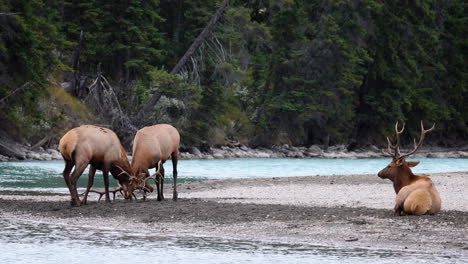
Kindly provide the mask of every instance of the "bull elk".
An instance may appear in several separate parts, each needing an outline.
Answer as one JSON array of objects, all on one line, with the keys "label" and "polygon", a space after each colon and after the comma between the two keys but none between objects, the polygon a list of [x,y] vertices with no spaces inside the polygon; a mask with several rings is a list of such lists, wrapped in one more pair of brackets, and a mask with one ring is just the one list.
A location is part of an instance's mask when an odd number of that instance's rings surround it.
[{"label": "bull elk", "polygon": [[[127,154],[117,136],[112,130],[101,127],[89,125],[83,125],[67,132],[61,139],[59,143],[59,149],[65,162],[65,168],[63,172],[63,176],[71,194],[71,204],[74,206],[79,206],[87,203],[87,197],[93,184],[94,177],[96,170],[102,170],[104,178],[106,202],[110,202],[109,191],[109,180],[108,173],[110,172],[123,188],[125,198],[131,197],[126,192],[127,186],[132,178],[131,173],[131,167],[127,158]],[[78,196],[76,184],[78,179],[86,168],[90,164],[88,184],[84,196],[82,203]],[[70,177],[70,173],[74,166],[74,169]]]},{"label": "bull elk", "polygon": [[416,215],[431,214],[435,214],[439,212],[441,207],[441,201],[440,196],[432,181],[429,177],[414,175],[410,168],[419,164],[419,161],[406,161],[405,159],[416,152],[423,142],[426,133],[434,130],[435,124],[429,129],[425,130],[421,120],[421,134],[419,142],[409,153],[401,155],[400,150],[400,136],[404,130],[404,123],[401,130],[398,129],[398,121],[395,126],[396,138],[396,143],[393,145],[387,136],[388,145],[385,153],[393,157],[392,162],[378,173],[379,178],[386,178],[392,181],[397,195],[393,213],[395,215],[402,215],[403,213]]},{"label": "bull elk", "polygon": [[[161,124],[142,128],[136,133],[133,144],[132,159],[132,175],[136,175],[136,179],[129,184],[128,191],[130,196],[135,189],[153,189],[147,182],[151,178],[156,181],[157,196],[158,201],[164,200],[163,190],[164,182],[164,170],[163,163],[170,158],[172,159],[173,171],[173,200],[177,200],[178,196],[177,189],[177,165],[179,157],[179,152],[180,136],[176,128],[167,124]],[[149,169],[156,168],[156,178],[150,177]]]}]

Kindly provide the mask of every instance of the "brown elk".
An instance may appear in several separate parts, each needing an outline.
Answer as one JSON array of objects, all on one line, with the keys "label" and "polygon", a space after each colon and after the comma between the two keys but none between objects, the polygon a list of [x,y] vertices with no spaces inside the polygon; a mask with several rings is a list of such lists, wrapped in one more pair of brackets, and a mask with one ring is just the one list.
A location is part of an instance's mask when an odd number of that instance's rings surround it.
[{"label": "brown elk", "polygon": [[[89,125],[83,125],[67,132],[61,139],[59,143],[59,149],[65,162],[65,168],[63,172],[63,176],[71,194],[71,202],[73,206],[79,206],[87,203],[87,197],[93,182],[96,170],[102,170],[104,178],[106,202],[110,202],[109,191],[109,179],[108,174],[109,172],[118,180],[124,191],[124,195],[126,199],[130,197],[126,191],[128,183],[132,180],[131,172],[131,167],[127,158],[127,154],[117,136],[112,130],[101,127]],[[78,179],[86,168],[90,164],[88,184],[84,196],[82,203],[78,196],[76,183]],[[74,166],[74,170],[70,177],[70,172]]]},{"label": "brown elk", "polygon": [[435,214],[439,212],[441,207],[441,201],[440,196],[431,179],[426,176],[418,176],[413,174],[410,168],[419,164],[419,161],[406,161],[405,159],[416,152],[423,142],[426,133],[434,130],[435,124],[429,129],[425,130],[421,120],[421,134],[419,142],[410,153],[402,155],[400,152],[400,136],[404,130],[404,123],[401,130],[398,130],[398,121],[395,126],[396,136],[396,143],[394,146],[387,136],[388,146],[385,153],[393,157],[392,162],[378,173],[379,178],[386,178],[392,181],[397,195],[393,215],[402,215],[403,213],[416,215],[431,214]]},{"label": "brown elk", "polygon": [[180,136],[176,128],[167,124],[161,124],[142,128],[136,133],[133,144],[132,161],[132,174],[138,178],[128,185],[128,191],[130,196],[136,188],[152,190],[152,187],[147,183],[150,178],[149,169],[156,168],[156,178],[153,178],[156,182],[157,196],[158,201],[164,200],[163,190],[164,180],[164,170],[163,163],[170,158],[172,159],[173,171],[173,200],[177,200],[178,196],[177,191],[177,165],[179,157],[179,152]]}]

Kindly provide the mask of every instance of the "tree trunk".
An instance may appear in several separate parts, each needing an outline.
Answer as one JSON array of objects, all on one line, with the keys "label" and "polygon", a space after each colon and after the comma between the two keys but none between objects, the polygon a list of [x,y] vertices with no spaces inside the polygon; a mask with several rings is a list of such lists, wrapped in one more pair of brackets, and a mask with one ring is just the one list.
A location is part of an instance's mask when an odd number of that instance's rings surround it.
[{"label": "tree trunk", "polygon": [[230,0],[224,0],[220,7],[217,10],[214,15],[208,23],[186,52],[173,69],[171,70],[170,74],[175,74],[180,71],[181,68],[194,53],[198,47],[202,44],[203,40],[208,36],[209,36],[214,27],[220,18],[222,17],[224,10],[229,3]]},{"label": "tree trunk", "polygon": [[[221,5],[216,11],[214,15],[210,20],[206,26],[194,41],[189,48],[171,71],[170,74],[174,74],[178,73],[188,60],[194,53],[197,49],[210,34],[216,24],[222,16],[225,9],[229,3],[230,0],[224,0]],[[158,102],[162,95],[161,91],[156,91],[152,96],[149,101],[139,112],[136,116],[135,121],[135,126],[140,126],[143,122],[146,117],[153,108]]]},{"label": "tree trunk", "polygon": [[81,87],[80,82],[79,61],[79,59],[81,51],[83,41],[84,33],[85,32],[81,31],[80,34],[79,42],[76,48],[75,52],[73,56],[72,66],[74,71],[74,85],[73,87],[74,93],[77,97],[81,94],[80,91]]}]

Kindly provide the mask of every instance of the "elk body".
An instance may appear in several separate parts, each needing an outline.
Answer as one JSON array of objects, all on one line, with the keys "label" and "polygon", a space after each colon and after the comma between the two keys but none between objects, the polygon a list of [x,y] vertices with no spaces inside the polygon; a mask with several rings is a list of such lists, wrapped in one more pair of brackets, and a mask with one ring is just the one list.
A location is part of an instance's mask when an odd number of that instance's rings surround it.
[{"label": "elk body", "polygon": [[136,175],[137,179],[129,187],[129,193],[132,194],[133,190],[137,188],[143,188],[152,189],[146,181],[150,178],[149,169],[156,168],[156,177],[157,200],[159,201],[164,200],[163,190],[164,180],[164,170],[163,163],[170,158],[172,159],[173,171],[173,200],[177,200],[178,196],[177,191],[177,165],[179,157],[179,152],[180,136],[176,128],[167,124],[161,124],[142,128],[136,133],[133,144],[132,159],[132,175]]},{"label": "elk body", "polygon": [[391,144],[389,138],[387,138],[388,143],[387,154],[393,157],[392,162],[378,173],[379,178],[386,178],[392,181],[397,195],[395,202],[394,215],[402,215],[403,213],[416,215],[431,214],[435,214],[439,212],[441,208],[441,201],[440,196],[432,181],[429,177],[414,175],[410,168],[419,164],[419,162],[412,162],[404,160],[409,156],[415,153],[422,144],[426,133],[434,129],[435,123],[430,129],[425,130],[421,120],[421,136],[419,142],[411,152],[403,155],[400,152],[400,135],[404,129],[404,124],[402,129],[398,131],[398,121],[395,126],[397,141],[395,145]]},{"label": "elk body", "polygon": [[[96,170],[102,170],[104,178],[106,202],[110,202],[109,191],[109,180],[108,173],[110,172],[126,190],[126,186],[132,178],[131,173],[131,167],[126,152],[122,146],[120,141],[116,134],[110,129],[89,125],[83,125],[67,132],[61,139],[59,143],[59,149],[65,162],[65,168],[63,172],[63,176],[71,194],[71,202],[73,206],[79,206],[87,203],[87,197],[93,182]],[[82,203],[78,196],[76,184],[78,179],[86,168],[90,164],[88,184],[84,196]],[[74,172],[70,173],[74,166]],[[125,195],[126,199],[129,196]]]}]

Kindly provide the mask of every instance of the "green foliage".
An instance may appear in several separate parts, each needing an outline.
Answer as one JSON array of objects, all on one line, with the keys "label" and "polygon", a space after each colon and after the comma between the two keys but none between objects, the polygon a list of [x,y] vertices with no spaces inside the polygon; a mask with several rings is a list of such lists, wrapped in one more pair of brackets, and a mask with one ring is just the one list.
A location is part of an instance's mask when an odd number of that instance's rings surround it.
[{"label": "green foliage", "polygon": [[157,63],[161,63],[163,55],[164,40],[157,26],[164,21],[158,12],[159,0],[143,1],[64,1],[64,15],[67,19],[63,24],[63,29],[69,41],[78,42],[81,30],[84,32],[84,46],[80,57],[81,71],[94,73],[98,64],[102,62],[103,72],[109,76],[127,82],[143,75],[154,67]]},{"label": "green foliage", "polygon": [[[47,79],[55,71],[69,70],[81,30],[85,35],[78,68],[80,72],[93,75],[99,63],[110,82],[123,84],[119,92],[121,103],[131,114],[139,111],[156,91],[163,95],[146,123],[171,122],[180,128],[186,145],[221,144],[227,140],[238,140],[255,145],[288,144],[296,145],[350,143],[365,144],[382,142],[396,120],[406,121],[412,135],[418,134],[418,121],[436,122],[440,137],[439,143],[450,144],[459,141],[468,141],[468,97],[466,53],[467,48],[466,1],[456,0],[442,2],[430,0],[414,1],[330,0],[232,1],[213,32],[223,49],[223,60],[212,53],[203,54],[205,59],[198,72],[201,78],[197,84],[186,81],[186,76],[170,75],[166,69],[172,68],[209,21],[221,1],[181,0],[119,1],[101,0],[67,1],[47,0],[0,1],[1,11],[17,13],[10,16],[0,16],[0,100],[25,83],[34,84],[0,106],[6,114],[0,118],[21,126],[31,123],[38,124],[29,134],[48,129],[55,124],[35,101],[37,97],[47,98]],[[57,114],[56,118],[64,120],[64,116]]]}]

